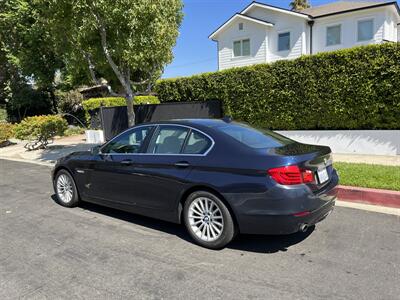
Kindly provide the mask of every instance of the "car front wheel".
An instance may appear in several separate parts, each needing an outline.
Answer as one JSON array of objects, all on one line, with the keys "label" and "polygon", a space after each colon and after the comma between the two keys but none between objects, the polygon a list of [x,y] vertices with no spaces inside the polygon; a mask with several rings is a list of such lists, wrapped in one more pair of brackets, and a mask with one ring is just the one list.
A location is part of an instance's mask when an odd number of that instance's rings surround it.
[{"label": "car front wheel", "polygon": [[57,174],[55,178],[54,185],[54,189],[56,193],[57,201],[60,204],[67,207],[73,207],[77,205],[79,201],[79,197],[77,189],[74,181],[72,177],[68,171],[64,170],[60,170]]},{"label": "car front wheel", "polygon": [[191,194],[185,203],[184,210],[184,217],[185,225],[189,233],[198,244],[204,247],[212,249],[220,249],[226,246],[235,237],[236,231],[234,222],[230,212],[226,205],[218,197],[211,193],[204,191],[198,191]]}]

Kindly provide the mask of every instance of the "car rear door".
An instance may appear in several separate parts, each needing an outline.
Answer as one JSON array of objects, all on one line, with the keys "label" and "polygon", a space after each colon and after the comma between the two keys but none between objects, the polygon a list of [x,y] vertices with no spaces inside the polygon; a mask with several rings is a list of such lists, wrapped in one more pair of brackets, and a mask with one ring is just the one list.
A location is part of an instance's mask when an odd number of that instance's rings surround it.
[{"label": "car rear door", "polygon": [[188,157],[181,154],[183,148],[190,133],[191,128],[177,125],[159,125],[155,131],[150,141],[145,154],[141,155],[136,161],[135,168],[135,173],[138,174],[137,181],[137,188],[136,192],[139,196],[138,204],[144,207],[170,211],[176,209],[176,202],[183,190],[186,183],[186,179],[191,169],[191,161],[190,156]]},{"label": "car rear door", "polygon": [[177,203],[182,195],[188,183],[187,179],[189,174],[212,147],[214,143],[212,139],[204,134],[193,128],[180,125],[160,125],[155,131],[150,141],[145,154],[140,156],[135,168],[135,172],[140,175],[140,182],[139,186],[140,202],[143,206],[172,211],[177,208]]}]

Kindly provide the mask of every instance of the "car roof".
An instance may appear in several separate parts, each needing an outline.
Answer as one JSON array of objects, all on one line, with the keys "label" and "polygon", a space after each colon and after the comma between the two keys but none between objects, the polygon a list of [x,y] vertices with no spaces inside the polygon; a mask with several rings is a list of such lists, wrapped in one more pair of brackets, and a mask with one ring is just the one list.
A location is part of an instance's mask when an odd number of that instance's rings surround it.
[{"label": "car roof", "polygon": [[173,119],[175,120],[160,121],[156,121],[148,123],[138,124],[139,125],[163,124],[173,124],[190,126],[199,127],[216,127],[220,126],[224,124],[228,124],[230,123],[226,121],[221,119]]}]

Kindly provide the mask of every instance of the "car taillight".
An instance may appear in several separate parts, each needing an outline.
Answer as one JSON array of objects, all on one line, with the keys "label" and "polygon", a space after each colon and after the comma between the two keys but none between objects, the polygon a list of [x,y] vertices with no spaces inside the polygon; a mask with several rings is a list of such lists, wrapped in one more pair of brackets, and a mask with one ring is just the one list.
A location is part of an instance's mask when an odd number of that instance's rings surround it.
[{"label": "car taillight", "polygon": [[303,183],[310,183],[314,182],[314,175],[312,171],[310,170],[301,170],[302,173]]},{"label": "car taillight", "polygon": [[314,175],[311,170],[307,170],[301,169],[295,165],[287,166],[275,168],[268,170],[268,174],[278,183],[284,185],[293,185],[305,183],[310,183],[314,182]]}]

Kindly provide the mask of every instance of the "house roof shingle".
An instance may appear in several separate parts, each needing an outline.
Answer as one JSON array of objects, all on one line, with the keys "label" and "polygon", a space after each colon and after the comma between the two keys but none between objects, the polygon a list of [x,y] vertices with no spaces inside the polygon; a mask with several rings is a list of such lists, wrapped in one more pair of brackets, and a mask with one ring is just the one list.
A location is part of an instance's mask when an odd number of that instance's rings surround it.
[{"label": "house roof shingle", "polygon": [[396,1],[387,2],[389,1],[338,1],[324,5],[313,7],[300,11],[302,13],[307,14],[315,18],[333,14],[342,13],[355,10],[375,7],[377,6],[390,5],[394,4],[398,8]]}]

